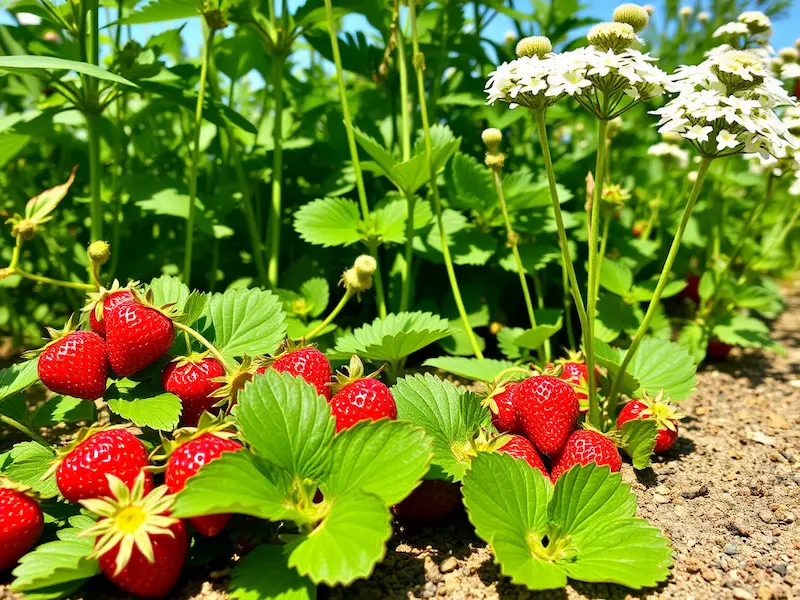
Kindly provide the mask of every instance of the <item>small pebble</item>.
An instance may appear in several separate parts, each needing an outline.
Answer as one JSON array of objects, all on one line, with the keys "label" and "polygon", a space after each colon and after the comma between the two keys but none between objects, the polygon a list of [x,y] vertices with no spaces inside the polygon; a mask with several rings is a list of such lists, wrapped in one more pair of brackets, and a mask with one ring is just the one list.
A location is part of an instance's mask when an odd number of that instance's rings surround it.
[{"label": "small pebble", "polygon": [[763,522],[768,524],[775,523],[776,519],[774,515],[771,511],[767,510],[762,510],[758,515]]},{"label": "small pebble", "polygon": [[738,554],[739,550],[737,545],[732,543],[727,543],[724,547],[723,551],[728,555],[733,556]]},{"label": "small pebble", "polygon": [[709,491],[707,486],[703,484],[704,485],[695,486],[682,490],[679,494],[684,498],[689,499],[693,499],[702,496],[708,495]]},{"label": "small pebble", "polygon": [[736,587],[733,591],[733,596],[738,600],[753,600],[753,595],[745,589]]},{"label": "small pebble", "polygon": [[771,566],[772,571],[784,577],[788,576],[788,566],[783,563],[777,563]]},{"label": "small pebble", "polygon": [[712,582],[717,579],[717,575],[712,569],[708,568],[704,568],[701,572],[701,576],[704,580],[708,582]]},{"label": "small pebble", "polygon": [[749,537],[752,531],[740,522],[736,521],[732,521],[728,523],[727,528],[732,532],[738,535],[745,537]]},{"label": "small pebble", "polygon": [[458,562],[456,558],[451,556],[447,558],[439,565],[439,569],[441,573],[446,573],[450,572],[454,570],[458,567]]},{"label": "small pebble", "polygon": [[660,494],[654,494],[652,498],[653,502],[657,504],[666,504],[670,502],[670,500],[666,497]]}]

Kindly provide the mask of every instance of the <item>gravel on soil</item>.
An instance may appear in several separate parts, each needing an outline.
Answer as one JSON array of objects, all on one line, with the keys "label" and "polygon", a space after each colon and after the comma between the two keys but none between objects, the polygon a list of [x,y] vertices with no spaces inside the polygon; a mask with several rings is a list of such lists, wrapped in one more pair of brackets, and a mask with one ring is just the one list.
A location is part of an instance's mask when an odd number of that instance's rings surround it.
[{"label": "gravel on soil", "polygon": [[[651,469],[636,473],[629,464],[623,464],[622,475],[639,497],[639,514],[661,527],[673,543],[675,565],[670,579],[655,590],[632,591],[615,585],[573,583],[564,590],[536,593],[513,584],[501,574],[484,542],[477,538],[463,513],[436,527],[415,528],[398,523],[384,562],[379,565],[371,578],[348,587],[320,591],[320,597],[333,600],[364,599],[448,598],[453,600],[625,598],[759,600],[800,598],[800,384],[800,293],[787,297],[788,309],[776,323],[773,337],[787,348],[787,355],[735,350],[726,362],[707,365],[699,371],[697,394],[680,404],[686,417],[681,424],[681,435],[670,453],[657,458]],[[188,573],[170,597],[176,600],[225,600],[228,568],[215,566],[219,571],[198,570]],[[82,600],[122,599],[108,584],[100,583],[82,596]],[[16,598],[4,585],[10,576],[0,574],[0,600]]]}]

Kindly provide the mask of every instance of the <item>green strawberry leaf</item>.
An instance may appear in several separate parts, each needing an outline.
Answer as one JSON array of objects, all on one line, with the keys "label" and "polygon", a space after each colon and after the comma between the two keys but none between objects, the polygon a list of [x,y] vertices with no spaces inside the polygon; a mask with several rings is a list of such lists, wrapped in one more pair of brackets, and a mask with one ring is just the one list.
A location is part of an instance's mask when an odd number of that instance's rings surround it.
[{"label": "green strawberry leaf", "polygon": [[562,318],[561,311],[556,309],[541,309],[535,311],[537,326],[527,329],[521,334],[514,339],[514,344],[520,347],[530,349],[537,349],[545,341],[551,337],[561,329],[562,325]]},{"label": "green strawberry leaf", "polygon": [[624,296],[628,294],[633,284],[633,273],[630,268],[625,263],[616,261],[607,258],[602,261],[599,282],[601,286],[611,292],[620,296]]},{"label": "green strawberry leaf", "polygon": [[451,205],[455,208],[461,210],[475,210],[483,213],[497,202],[497,198],[491,171],[470,155],[459,152],[454,155],[449,171],[451,176],[455,194],[451,195]]},{"label": "green strawberry leaf", "polygon": [[424,428],[425,432],[433,439],[434,456],[431,464],[440,467],[451,480],[460,481],[469,468],[471,460],[471,450],[470,443],[482,427],[486,428],[491,426],[491,415],[474,393],[468,392],[449,381],[440,379],[430,374],[402,377],[391,389],[397,405],[398,419],[409,421]]},{"label": "green strawberry leaf", "polygon": [[637,589],[654,586],[668,577],[672,561],[668,540],[645,520],[634,517],[636,506],[635,497],[618,473],[611,473],[609,467],[593,465],[574,467],[560,478],[553,489],[549,481],[537,469],[532,469],[525,462],[506,455],[481,453],[474,459],[472,469],[464,479],[463,490],[465,506],[479,536],[490,544],[505,575],[533,590],[565,587],[568,578],[584,581],[616,583]]},{"label": "green strawberry leaf", "polygon": [[331,450],[331,470],[323,479],[323,492],[326,497],[343,496],[354,490],[369,493],[383,500],[388,507],[399,502],[414,490],[428,470],[431,457],[431,440],[422,429],[400,421],[381,420],[377,422],[363,421],[335,436]]},{"label": "green strawberry leaf", "polygon": [[362,326],[339,338],[336,343],[334,356],[348,358],[354,353],[365,359],[377,362],[383,361],[395,362],[439,340],[449,336],[458,329],[451,328],[448,320],[427,312],[403,312],[376,319],[370,324]]},{"label": "green strawberry leaf", "polygon": [[724,343],[739,347],[768,348],[785,355],[784,347],[770,339],[770,329],[764,322],[756,318],[739,314],[734,315],[726,315],[716,321],[713,326],[712,335]]},{"label": "green strawberry leaf", "polygon": [[61,423],[93,422],[96,417],[96,408],[93,402],[72,397],[64,396],[56,396],[49,399],[37,409],[33,417],[33,426],[37,428],[48,427]]},{"label": "green strawberry leaf", "polygon": [[0,402],[9,397],[23,391],[38,381],[38,358],[26,361],[12,365],[6,369],[0,370]]},{"label": "green strawberry leaf", "polygon": [[427,359],[422,365],[437,368],[442,370],[470,380],[489,382],[494,380],[499,374],[506,370],[515,366],[515,363],[510,361],[493,359],[483,359],[459,357],[450,357],[444,356],[442,357]]},{"label": "green strawberry leaf", "polygon": [[[595,339],[594,347],[595,357],[598,364],[608,370],[611,377],[616,378],[619,372],[619,368],[624,356],[625,351],[623,349],[612,347],[599,339]],[[631,373],[630,367],[625,374],[623,383],[620,387],[620,392],[630,396],[641,387],[639,382]]]},{"label": "green strawberry leaf", "polygon": [[262,375],[256,375],[251,383],[247,384],[238,396],[237,417],[239,429],[256,453],[294,476],[302,478],[318,478],[327,471],[330,459],[329,447],[333,439],[335,423],[325,398],[318,395],[315,387],[300,378],[269,369]]},{"label": "green strawberry leaf", "polygon": [[634,419],[624,423],[622,428],[623,438],[623,449],[628,456],[632,459],[632,463],[635,469],[640,470],[649,468],[658,433],[658,428],[654,419]]},{"label": "green strawberry leaf", "polygon": [[349,246],[365,239],[364,230],[358,206],[356,202],[343,198],[324,198],[315,200],[302,206],[296,211],[294,221],[294,228],[303,240],[311,244],[327,247],[338,246]]},{"label": "green strawberry leaf", "polygon": [[69,520],[71,527],[60,531],[58,540],[42,544],[20,559],[20,564],[13,572],[15,579],[10,588],[15,592],[24,592],[27,598],[30,592],[37,590],[48,595],[71,589],[66,584],[75,584],[74,590],[87,579],[100,572],[97,560],[88,558],[94,547],[94,539],[90,537],[78,537],[78,534],[93,523],[90,519],[83,517],[74,517]]},{"label": "green strawberry leaf", "polygon": [[680,332],[677,342],[688,352],[695,364],[701,364],[705,358],[707,350],[707,344],[705,327],[695,322],[691,322],[684,327]]},{"label": "green strawberry leaf", "polygon": [[516,338],[520,336],[526,329],[519,327],[503,327],[497,334],[497,340],[499,349],[506,358],[510,360],[519,360],[523,355],[519,347],[515,343]]},{"label": "green strawberry leaf", "polygon": [[204,466],[188,480],[184,489],[178,494],[173,512],[176,517],[185,518],[194,516],[227,513],[244,514],[268,520],[279,520],[297,516],[290,499],[291,477],[281,469],[246,451],[225,452],[218,458]]},{"label": "green strawberry leaf", "polygon": [[311,317],[319,317],[325,310],[329,303],[330,291],[330,287],[327,281],[321,277],[315,277],[306,281],[301,285],[300,292],[301,297],[305,299],[308,313]]},{"label": "green strawberry leaf", "polygon": [[643,391],[650,395],[654,396],[663,389],[666,396],[670,397],[674,400],[680,400],[688,398],[694,393],[697,381],[696,376],[696,366],[688,352],[680,345],[670,341],[653,338],[644,338],[628,367],[628,373],[639,382],[640,388],[633,393],[637,397],[641,397]]},{"label": "green strawberry leaf", "polygon": [[43,498],[51,498],[60,494],[53,474],[45,479],[42,478],[49,470],[55,457],[53,450],[33,441],[16,443],[9,452],[7,461],[3,467],[3,475],[28,486]]},{"label": "green strawberry leaf", "polygon": [[231,574],[231,581],[228,587],[230,600],[313,600],[317,598],[316,586],[309,580],[288,566],[283,546],[275,544],[266,544],[258,547],[243,557],[236,565]]},{"label": "green strawberry leaf", "polygon": [[223,294],[216,293],[212,295],[206,310],[213,332],[210,338],[226,359],[231,360],[246,354],[250,356],[273,353],[283,340],[286,328],[285,319],[278,297],[270,292],[257,289],[238,289],[227,291]]},{"label": "green strawberry leaf", "polygon": [[391,514],[383,500],[375,496],[357,491],[352,491],[346,494],[332,498],[329,505],[329,511],[310,533],[300,535],[287,545],[288,565],[317,584],[322,583],[329,585],[348,584],[357,579],[369,577],[375,564],[383,558],[386,544],[391,536]]},{"label": "green strawberry leaf", "polygon": [[173,394],[159,390],[154,384],[140,383],[134,387],[124,388],[113,384],[106,393],[106,400],[109,410],[139,427],[147,427],[162,431],[171,431],[177,426],[182,412],[182,403],[179,397]]}]

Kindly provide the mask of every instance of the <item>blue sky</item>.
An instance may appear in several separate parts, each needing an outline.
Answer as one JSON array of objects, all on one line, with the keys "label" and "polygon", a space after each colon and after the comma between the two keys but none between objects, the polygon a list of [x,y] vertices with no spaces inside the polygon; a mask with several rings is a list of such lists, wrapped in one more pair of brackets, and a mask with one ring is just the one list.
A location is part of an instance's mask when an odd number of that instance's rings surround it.
[{"label": "blue sky", "polygon": [[[787,16],[773,23],[774,27],[773,45],[776,49],[794,44],[795,40],[800,33],[797,27],[800,22],[800,0],[793,0]],[[600,19],[609,20],[615,6],[625,0],[589,0],[582,14]],[[192,19],[184,30],[185,49],[191,56],[197,56],[201,48],[202,40],[199,19]],[[181,21],[135,26],[132,33],[137,40],[144,41],[156,33],[179,26]],[[500,14],[490,25],[486,32],[487,37],[499,40],[503,39],[505,32],[511,28],[511,21]],[[352,30],[359,30],[367,28],[366,19],[356,16],[345,19],[345,28]],[[527,12],[531,10],[530,0],[515,0],[515,9]],[[0,11],[0,23],[10,23],[10,17],[6,11]],[[290,7],[300,5],[302,0],[289,0]],[[651,1],[657,7],[663,6],[663,1]],[[696,0],[686,0],[686,4],[694,5]]]}]

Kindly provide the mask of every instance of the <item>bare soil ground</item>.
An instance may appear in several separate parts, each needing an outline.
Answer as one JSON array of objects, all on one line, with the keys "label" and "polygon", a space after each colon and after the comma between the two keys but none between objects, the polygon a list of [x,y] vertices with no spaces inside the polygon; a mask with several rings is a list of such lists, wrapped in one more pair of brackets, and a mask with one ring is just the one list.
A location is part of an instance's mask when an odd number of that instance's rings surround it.
[{"label": "bare soil ground", "polygon": [[[787,348],[787,357],[753,351],[735,351],[727,361],[703,367],[698,374],[698,392],[681,406],[686,416],[677,445],[646,471],[637,473],[626,463],[622,474],[639,496],[639,514],[660,526],[673,541],[675,565],[671,578],[658,589],[635,592],[616,586],[574,583],[563,591],[536,593],[512,584],[500,573],[484,543],[475,536],[464,514],[436,527],[412,528],[398,523],[385,560],[371,578],[349,587],[321,590],[320,597],[335,600],[364,599],[449,598],[455,600],[565,598],[751,599],[800,598],[800,469],[797,461],[800,457],[800,293],[788,297],[789,310],[776,322],[774,337]],[[226,600],[227,567],[216,565],[219,571],[197,570],[188,574],[170,597],[177,600]],[[122,599],[108,584],[100,583],[83,594],[84,600]],[[15,598],[4,585],[10,577],[0,575],[0,600]]]}]

